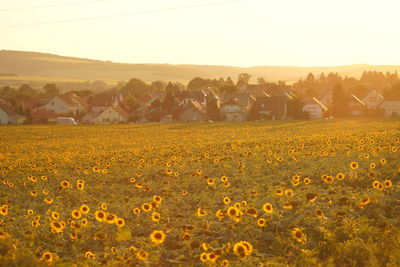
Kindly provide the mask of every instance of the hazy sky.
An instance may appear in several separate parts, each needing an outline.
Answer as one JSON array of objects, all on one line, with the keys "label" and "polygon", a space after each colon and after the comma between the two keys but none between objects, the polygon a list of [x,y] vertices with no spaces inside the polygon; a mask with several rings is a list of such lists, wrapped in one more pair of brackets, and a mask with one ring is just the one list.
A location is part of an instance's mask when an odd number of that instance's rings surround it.
[{"label": "hazy sky", "polygon": [[[302,0],[240,0],[236,1],[202,0],[111,0],[92,1],[88,0],[0,0],[0,49],[20,50],[46,52],[55,54],[113,61],[117,62],[228,65],[245,66],[268,65],[294,65],[298,66],[325,65],[339,65],[365,63],[374,64],[400,64],[400,21],[399,16],[400,0]],[[17,25],[59,21],[61,20],[77,20],[69,23],[51,23],[32,26],[7,27]],[[117,15],[124,13],[133,14],[93,20],[78,20],[76,19]],[[210,3],[221,3],[217,5],[204,5]]]}]

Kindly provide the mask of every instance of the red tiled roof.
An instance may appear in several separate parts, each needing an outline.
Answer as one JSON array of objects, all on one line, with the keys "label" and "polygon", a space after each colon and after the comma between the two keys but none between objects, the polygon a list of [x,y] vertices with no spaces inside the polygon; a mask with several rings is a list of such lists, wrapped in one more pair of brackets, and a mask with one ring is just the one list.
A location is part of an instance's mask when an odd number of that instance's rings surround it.
[{"label": "red tiled roof", "polygon": [[92,99],[89,104],[91,106],[109,106],[113,104],[114,100],[114,95],[109,93],[101,93],[94,95]]},{"label": "red tiled roof", "polygon": [[8,105],[1,103],[0,105],[0,109],[1,109],[9,116],[13,116],[18,114],[12,110]]},{"label": "red tiled roof", "polygon": [[67,104],[67,105],[73,107],[77,105],[68,97],[69,96],[64,95],[58,95],[59,98]]},{"label": "red tiled roof", "polygon": [[53,111],[45,109],[40,109],[32,113],[32,118],[35,119],[54,119],[58,117]]}]

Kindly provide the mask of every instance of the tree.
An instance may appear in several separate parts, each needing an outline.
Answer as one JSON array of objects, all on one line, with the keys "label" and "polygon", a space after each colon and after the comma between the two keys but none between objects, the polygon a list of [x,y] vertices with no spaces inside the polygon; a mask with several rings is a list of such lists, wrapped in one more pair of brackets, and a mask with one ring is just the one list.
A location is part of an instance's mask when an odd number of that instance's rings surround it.
[{"label": "tree", "polygon": [[162,103],[161,104],[162,107],[166,112],[171,113],[173,112],[176,106],[176,100],[172,93],[170,92],[168,92],[165,97]]},{"label": "tree", "polygon": [[122,89],[121,87],[121,92],[126,96],[132,96],[137,98],[142,96],[143,95],[148,92],[151,92],[152,87],[148,85],[143,81],[139,79],[135,78],[132,78]]},{"label": "tree", "polygon": [[214,98],[207,98],[207,111],[209,115],[209,118],[214,121],[220,121],[221,119],[220,109],[219,108],[217,102]]},{"label": "tree", "polygon": [[264,85],[267,84],[266,80],[262,77],[258,77],[257,79],[257,83],[260,85]]},{"label": "tree", "polygon": [[340,118],[341,117],[345,117],[348,113],[348,100],[344,91],[341,84],[337,83],[334,87],[333,91],[333,95],[332,112],[333,116],[336,117]]},{"label": "tree", "polygon": [[43,96],[49,98],[51,98],[59,94],[60,90],[58,88],[55,84],[51,83],[52,84],[48,84],[44,85],[43,90],[44,88],[44,92]]},{"label": "tree", "polygon": [[227,84],[225,85],[234,85],[234,83],[231,77],[229,75],[228,78],[227,78],[225,83]]},{"label": "tree", "polygon": [[251,77],[251,75],[246,73],[240,73],[238,76],[238,80],[236,85],[240,88],[242,86],[248,85],[249,83],[249,81]]},{"label": "tree", "polygon": [[191,91],[198,91],[204,88],[205,86],[206,88],[208,84],[207,80],[204,79],[199,77],[195,77],[190,81],[189,82],[187,86],[187,89]]},{"label": "tree", "polygon": [[239,91],[239,90],[238,86],[234,85],[225,85],[221,87],[220,90],[221,93],[226,93],[230,94],[231,93],[235,93]]},{"label": "tree", "polygon": [[37,95],[37,90],[33,89],[30,85],[26,84],[22,84],[18,89],[18,96],[22,98],[31,98]]},{"label": "tree", "polygon": [[169,82],[165,89],[165,91],[171,93],[175,94],[175,93],[180,91],[180,89],[175,83]]},{"label": "tree", "polygon": [[153,87],[155,91],[164,91],[166,89],[167,85],[168,84],[164,81],[163,81],[157,80],[159,81],[155,81],[151,83],[151,87]]}]

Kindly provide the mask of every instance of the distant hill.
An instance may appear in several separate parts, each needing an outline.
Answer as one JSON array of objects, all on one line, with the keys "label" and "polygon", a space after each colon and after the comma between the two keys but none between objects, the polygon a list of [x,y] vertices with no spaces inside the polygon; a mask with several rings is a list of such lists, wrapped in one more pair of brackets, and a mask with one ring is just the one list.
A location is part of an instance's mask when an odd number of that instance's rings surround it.
[{"label": "distant hill", "polygon": [[126,81],[134,77],[149,82],[157,80],[172,81],[181,82],[185,84],[194,77],[213,78],[226,77],[230,76],[235,80],[239,73],[250,73],[254,78],[253,82],[255,82],[257,77],[263,77],[268,81],[274,81],[283,80],[290,83],[296,81],[300,78],[305,77],[309,72],[313,72],[314,74],[334,72],[344,75],[359,77],[364,70],[373,70],[385,72],[389,71],[393,72],[396,70],[400,71],[400,66],[349,65],[347,66],[325,67],[301,67],[279,66],[261,66],[245,68],[229,66],[191,65],[153,64],[126,64],[80,58],[67,57],[43,53],[3,50],[0,50],[0,79],[0,86],[6,83],[15,84],[32,81],[38,82],[77,81],[87,81],[101,80],[110,83],[115,83],[119,81]]}]

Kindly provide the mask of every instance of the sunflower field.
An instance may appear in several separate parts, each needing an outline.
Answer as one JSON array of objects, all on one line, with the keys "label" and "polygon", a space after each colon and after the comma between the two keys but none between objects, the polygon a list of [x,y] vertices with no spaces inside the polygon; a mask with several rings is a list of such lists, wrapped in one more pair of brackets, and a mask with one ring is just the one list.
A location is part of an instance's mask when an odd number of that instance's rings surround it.
[{"label": "sunflower field", "polygon": [[305,266],[400,266],[400,120],[325,120],[321,121],[294,121],[223,123],[64,126],[0,126],[0,266],[7,266]]}]

